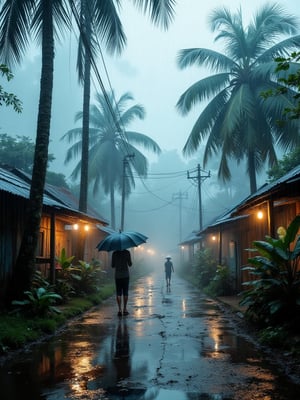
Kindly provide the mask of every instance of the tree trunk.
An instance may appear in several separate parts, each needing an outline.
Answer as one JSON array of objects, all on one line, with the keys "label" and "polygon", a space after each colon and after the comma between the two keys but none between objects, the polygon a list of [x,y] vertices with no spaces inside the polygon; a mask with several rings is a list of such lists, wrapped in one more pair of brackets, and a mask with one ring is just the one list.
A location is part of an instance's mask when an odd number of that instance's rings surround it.
[{"label": "tree trunk", "polygon": [[83,2],[83,26],[82,26],[84,38],[84,46],[85,48],[84,53],[85,57],[84,64],[84,79],[83,86],[84,84],[83,95],[83,107],[82,130],[82,142],[81,165],[80,195],[79,204],[79,210],[86,213],[87,211],[88,182],[89,158],[89,123],[90,101],[90,96],[91,62],[90,56],[91,34],[91,20],[88,14],[88,8],[84,0]]},{"label": "tree trunk", "polygon": [[35,267],[35,258],[39,235],[43,204],[43,197],[48,157],[48,148],[49,142],[52,99],[53,83],[54,48],[52,2],[44,2],[43,12],[44,16],[42,31],[42,61],[40,85],[40,91],[36,139],[30,194],[24,230],[20,248],[12,278],[12,297],[17,298],[22,297],[24,291],[30,288],[32,277]]},{"label": "tree trunk", "polygon": [[255,161],[254,153],[251,151],[249,151],[248,156],[248,171],[250,182],[250,192],[251,194],[256,192],[257,190],[256,174]]}]

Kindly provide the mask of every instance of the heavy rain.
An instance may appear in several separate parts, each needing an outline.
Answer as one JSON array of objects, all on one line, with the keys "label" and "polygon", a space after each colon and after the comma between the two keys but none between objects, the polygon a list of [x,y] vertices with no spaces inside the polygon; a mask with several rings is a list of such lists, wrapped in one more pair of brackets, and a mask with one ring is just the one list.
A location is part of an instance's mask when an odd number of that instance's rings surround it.
[{"label": "heavy rain", "polygon": [[[23,398],[50,400],[116,399],[165,400],[288,400],[300,398],[299,379],[294,379],[299,369],[299,227],[299,116],[299,83],[284,81],[286,64],[277,71],[275,57],[282,56],[289,61],[289,72],[299,72],[300,15],[298,1],[279,2],[231,0],[213,0],[206,4],[198,0],[167,0],[159,3],[163,10],[155,9],[155,1],[59,1],[56,8],[41,0],[17,3],[7,0],[0,3],[0,68],[2,75],[0,90],[0,235],[0,370],[1,400],[18,400]],[[118,307],[111,264],[111,249],[100,249],[99,240],[122,231],[140,233],[145,240],[127,246],[133,259],[127,315]],[[68,301],[78,298],[93,304],[54,332],[48,327],[30,344],[7,323],[5,317],[19,316],[30,321],[26,329],[34,331],[31,318],[53,315],[68,308]],[[174,263],[171,284],[166,286],[164,266],[167,255]],[[239,302],[249,287],[254,291],[249,298],[255,312],[246,314],[247,306]],[[114,289],[106,299],[90,299],[109,286]],[[293,366],[285,370],[278,358],[289,360]],[[260,252],[270,259],[250,258]],[[233,298],[235,307],[227,306],[226,299]],[[109,10],[111,14],[107,20],[102,14]],[[292,339],[287,347],[287,331]],[[50,301],[43,305],[43,294]],[[15,343],[9,341],[11,329]]]},{"label": "heavy rain", "polygon": [[114,298],[71,323],[67,330],[39,345],[34,346],[3,364],[0,369],[1,399],[6,400],[23,398],[52,400],[61,399],[112,399],[167,400],[171,398],[181,400],[239,400],[264,399],[281,400],[296,399],[300,394],[300,387],[281,375],[278,366],[265,360],[264,354],[243,331],[239,330],[232,314],[223,312],[217,302],[202,295],[190,285],[176,276],[172,276],[171,289],[167,291],[162,270],[136,282],[129,295],[129,316],[118,318]]}]

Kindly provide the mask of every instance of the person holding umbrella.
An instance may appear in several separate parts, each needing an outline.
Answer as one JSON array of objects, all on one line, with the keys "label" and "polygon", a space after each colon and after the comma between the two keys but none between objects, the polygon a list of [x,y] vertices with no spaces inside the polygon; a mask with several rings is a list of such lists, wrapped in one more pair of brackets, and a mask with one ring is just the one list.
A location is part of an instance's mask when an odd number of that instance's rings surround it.
[{"label": "person holding umbrella", "polygon": [[131,255],[128,248],[135,247],[143,243],[146,243],[148,237],[136,231],[123,231],[115,232],[109,228],[105,227],[101,229],[111,233],[97,244],[96,248],[100,251],[106,251],[108,252],[113,251],[111,265],[115,270],[116,297],[119,310],[117,316],[128,315],[127,309],[129,282],[129,267],[132,266]]},{"label": "person holding umbrella", "polygon": [[[117,250],[112,253],[112,260],[111,265],[115,270],[116,300],[117,298],[118,312],[118,316],[125,316],[129,314],[127,310],[128,295],[129,287],[129,269],[132,265],[131,255],[128,249],[124,249],[122,250]],[[123,304],[123,309],[121,308]]]}]

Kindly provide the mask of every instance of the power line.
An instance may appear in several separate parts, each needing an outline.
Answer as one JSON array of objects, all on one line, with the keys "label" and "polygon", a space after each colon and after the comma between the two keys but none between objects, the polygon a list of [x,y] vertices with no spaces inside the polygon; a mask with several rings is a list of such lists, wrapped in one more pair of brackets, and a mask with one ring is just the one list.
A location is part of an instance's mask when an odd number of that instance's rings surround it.
[{"label": "power line", "polygon": [[[74,1],[70,1],[71,9],[83,41],[85,50],[89,57],[91,64],[93,70],[97,79],[99,85],[104,97],[105,101],[106,102],[116,128],[116,131],[125,138],[124,144],[126,148],[127,139],[123,129],[120,124],[120,117],[119,120],[116,118],[116,114],[108,95],[96,64],[95,60],[91,51],[90,44],[80,22],[80,17],[76,8]],[[124,155],[128,154],[130,153],[129,148],[127,148]],[[118,110],[117,104],[116,109]],[[92,16],[91,19],[92,21]]]}]

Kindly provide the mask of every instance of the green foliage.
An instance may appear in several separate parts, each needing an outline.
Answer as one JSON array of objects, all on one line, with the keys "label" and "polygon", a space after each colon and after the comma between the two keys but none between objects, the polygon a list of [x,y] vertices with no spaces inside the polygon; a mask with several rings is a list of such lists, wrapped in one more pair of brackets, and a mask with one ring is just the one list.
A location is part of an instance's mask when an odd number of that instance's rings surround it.
[{"label": "green foliage", "polygon": [[57,293],[61,296],[62,302],[66,302],[71,296],[75,295],[75,291],[73,285],[72,286],[73,281],[72,277],[73,267],[72,262],[76,256],[67,257],[65,248],[63,248],[59,257],[56,257],[57,267],[57,273],[55,285],[55,289]]},{"label": "green foliage", "polygon": [[66,183],[66,178],[64,174],[60,173],[58,173],[47,170],[46,178],[46,182],[49,184],[59,187],[61,187],[69,189],[69,186],[67,182]]},{"label": "green foliage", "polygon": [[60,313],[60,310],[54,306],[57,300],[61,300],[61,296],[56,293],[49,290],[43,287],[35,288],[31,290],[23,292],[26,297],[24,300],[14,300],[12,303],[13,306],[18,306],[17,310],[23,309],[23,311],[26,315],[37,316],[45,316],[51,313]]},{"label": "green foliage", "polygon": [[[111,122],[111,110],[107,105],[107,98],[100,93],[96,93],[96,104],[90,107],[90,124],[89,128],[90,146],[88,153],[89,165],[89,172],[88,176],[89,182],[93,184],[93,191],[96,195],[101,187],[101,183],[105,194],[109,194],[111,199],[111,225],[115,226],[114,194],[116,190],[122,193],[123,181],[125,178],[125,197],[129,196],[135,185],[135,175],[142,177],[147,176],[148,166],[147,159],[139,149],[142,148],[155,154],[160,154],[161,150],[157,143],[149,137],[141,133],[128,129],[134,120],[139,119],[144,119],[145,115],[145,110],[143,106],[139,104],[127,105],[135,98],[129,93],[124,93],[116,102],[114,92],[108,94],[110,102],[113,106],[116,114],[118,116],[117,121],[122,121],[122,125],[124,129],[124,135],[123,137]],[[82,128],[75,128],[70,130],[63,135],[62,140],[67,139],[69,143],[73,143],[66,153],[65,164],[79,157],[82,146]],[[126,163],[126,172],[125,177],[123,172],[124,164],[124,153],[122,150],[124,146],[130,154],[134,154],[134,163]],[[74,181],[79,177],[82,169],[82,156],[72,173],[71,177]],[[77,121],[83,119],[84,115],[83,112],[77,112],[75,119]]]},{"label": "green foliage", "polygon": [[215,276],[217,271],[217,263],[212,255],[212,251],[208,248],[204,248],[206,249],[198,250],[195,256],[194,262],[192,266],[192,272],[193,280],[197,287],[202,288],[207,287]]},{"label": "green foliage", "polygon": [[57,277],[55,286],[56,292],[60,294],[64,302],[68,301],[71,296],[79,296],[83,294],[88,294],[98,292],[102,279],[102,275],[104,281],[104,273],[102,273],[100,262],[97,260],[93,259],[90,263],[80,260],[78,265],[73,265],[74,256],[68,257],[64,248],[63,247],[60,257],[55,258],[59,268],[57,272]]},{"label": "green foliage", "polygon": [[209,285],[205,288],[205,292],[210,295],[214,297],[217,296],[225,296],[231,294],[232,294],[231,278],[230,274],[230,270],[228,266],[224,265],[217,265],[217,268],[216,273],[212,280],[210,281]]},{"label": "green foliage", "polygon": [[[197,118],[183,149],[183,154],[189,156],[196,153],[203,142],[205,143],[203,162],[204,167],[210,159],[215,159],[217,154],[221,154],[219,164],[218,177],[228,182],[231,178],[230,161],[234,159],[239,163],[243,161],[247,162],[247,172],[249,176],[251,193],[256,191],[256,175],[267,163],[271,167],[276,161],[275,144],[287,148],[298,141],[298,131],[296,122],[288,119],[285,125],[279,127],[275,122],[282,117],[283,111],[290,103],[291,98],[290,93],[284,93],[268,102],[262,100],[261,93],[274,87],[276,83],[274,77],[275,62],[274,57],[284,54],[287,50],[295,47],[299,36],[286,36],[291,34],[298,35],[297,21],[292,15],[288,15],[278,4],[264,4],[249,24],[245,27],[241,8],[235,13],[231,13],[228,7],[217,8],[211,13],[209,21],[212,31],[216,33],[215,40],[225,43],[225,54],[201,47],[180,50],[178,57],[178,65],[182,69],[192,66],[210,67],[212,75],[199,80],[186,89],[177,102],[177,108],[184,116],[199,104],[202,112]],[[285,40],[279,41],[279,36]],[[205,102],[205,108],[201,106]]]},{"label": "green foliage", "polygon": [[299,165],[300,165],[300,147],[297,147],[297,148],[288,154],[284,155],[282,160],[279,160],[274,167],[267,171],[269,182],[271,182],[277,179],[278,179]]},{"label": "green foliage", "polygon": [[1,315],[0,318],[1,323],[0,326],[0,346],[3,353],[10,348],[17,348],[22,346],[30,340],[35,340],[39,338],[40,332],[33,329],[33,322],[20,316],[12,315]]},{"label": "green foliage", "polygon": [[[29,137],[23,136],[12,137],[6,134],[0,134],[0,154],[1,162],[29,173],[32,169],[33,161],[34,149],[35,145],[33,141]],[[22,157],[19,155],[22,154]]]},{"label": "green foliage", "polygon": [[114,294],[115,290],[115,284],[112,282],[107,282],[109,283],[105,283],[104,285],[100,287],[100,291],[95,294],[93,294],[89,295],[89,297],[95,304],[95,296],[96,298],[98,303],[108,298]]},{"label": "green foliage", "polygon": [[[254,279],[243,284],[248,289],[242,295],[241,305],[247,306],[246,315],[249,319],[263,326],[281,326],[284,324],[292,329],[299,329],[300,323],[300,272],[299,268],[300,240],[298,233],[300,225],[300,215],[295,217],[286,231],[282,227],[278,229],[280,238],[276,239],[266,236],[266,241],[253,241],[254,248],[249,250],[260,254],[248,259],[250,266],[245,267],[244,270],[248,270]],[[294,249],[290,248],[295,241]]]},{"label": "green foliage", "polygon": [[262,344],[266,344],[272,347],[282,347],[283,343],[284,343],[288,333],[283,327],[268,327],[264,329],[259,333],[259,339]]},{"label": "green foliage", "polygon": [[[6,92],[0,84],[0,105],[1,107],[4,103],[6,106],[13,106],[14,110],[19,113],[23,112],[22,111],[22,103],[14,94]],[[7,81],[10,81],[13,77],[13,75],[9,68],[5,65],[4,64],[0,64],[0,72],[2,76],[6,77]]]},{"label": "green foliage", "polygon": [[26,291],[24,292],[25,298],[24,300],[16,300],[12,301],[12,306],[16,306],[13,312],[21,312],[28,316],[32,316],[36,317],[41,316],[45,316],[52,313],[57,313],[61,312],[53,305],[58,301],[61,300],[61,296],[54,292],[48,281],[43,277],[40,271],[35,271],[33,277],[31,286],[31,290]]},{"label": "green foliage", "polygon": [[56,261],[57,263],[61,268],[63,272],[63,273],[69,270],[69,269],[72,265],[72,261],[74,260],[75,256],[73,256],[67,257],[65,248],[64,247],[61,251],[61,253],[60,257],[56,257]]},{"label": "green foliage", "polygon": [[[12,167],[20,169],[28,173],[32,173],[33,161],[35,148],[35,144],[30,137],[23,136],[18,136],[14,137],[7,134],[0,134],[0,159],[2,164],[6,164]],[[59,174],[54,172],[47,171],[46,179],[47,183],[49,183],[58,186],[68,187],[63,174]],[[54,154],[48,154],[48,165],[55,160]],[[22,154],[22,157],[19,155]]]},{"label": "green foliage", "polygon": [[50,288],[50,284],[49,283],[42,274],[41,271],[37,270],[36,270],[33,275],[32,280],[31,286],[35,288],[43,287],[44,288]]},{"label": "green foliage", "polygon": [[[300,52],[294,52],[288,57],[276,57],[274,61],[278,64],[274,72],[278,74],[278,82],[282,84],[282,86],[279,86],[276,90],[270,89],[261,93],[261,96],[265,99],[275,96],[281,96],[290,93],[295,102],[294,101],[294,106],[289,106],[285,107],[283,111],[283,115],[287,115],[289,119],[298,119],[300,116],[300,63],[299,65],[300,57]],[[282,125],[283,121],[278,121],[279,125]]]},{"label": "green foliage", "polygon": [[[77,297],[70,299],[66,304],[59,306],[60,314],[52,314],[39,317],[29,314],[20,313],[0,314],[0,352],[5,353],[11,349],[20,348],[26,344],[39,339],[46,334],[51,334],[55,333],[56,329],[65,324],[67,319],[77,316],[86,311],[95,305],[100,304],[102,300],[111,296],[114,292],[115,288],[113,283],[112,283],[101,286],[100,291],[83,297]],[[20,309],[19,311],[24,311]]]},{"label": "green foliage", "polygon": [[101,267],[100,262],[96,260],[92,260],[92,262],[88,263],[84,261],[79,261],[79,265],[71,268],[72,272],[73,286],[77,295],[79,295],[83,293],[87,294],[96,292],[99,288],[101,280]]}]

